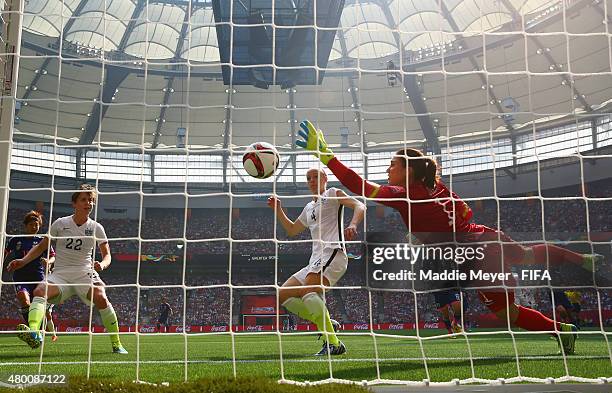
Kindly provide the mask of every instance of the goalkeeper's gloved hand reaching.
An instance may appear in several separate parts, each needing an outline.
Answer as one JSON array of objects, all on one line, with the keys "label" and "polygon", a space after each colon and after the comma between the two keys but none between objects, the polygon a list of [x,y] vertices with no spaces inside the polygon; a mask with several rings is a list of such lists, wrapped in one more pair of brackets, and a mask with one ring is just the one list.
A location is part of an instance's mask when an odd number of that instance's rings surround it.
[{"label": "goalkeeper's gloved hand reaching", "polygon": [[300,123],[301,130],[297,133],[305,140],[297,140],[296,145],[300,147],[313,152],[320,160],[326,166],[330,160],[334,157],[333,152],[328,147],[321,130],[317,130],[313,124],[308,120],[305,120]]}]

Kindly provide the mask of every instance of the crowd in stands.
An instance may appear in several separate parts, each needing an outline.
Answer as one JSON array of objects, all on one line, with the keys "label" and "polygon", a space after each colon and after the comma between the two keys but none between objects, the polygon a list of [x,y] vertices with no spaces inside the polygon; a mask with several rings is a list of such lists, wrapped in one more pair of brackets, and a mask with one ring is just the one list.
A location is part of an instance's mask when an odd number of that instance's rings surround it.
[{"label": "crowd in stands", "polygon": [[[222,209],[191,209],[186,217],[183,209],[147,209],[141,225],[135,219],[121,218],[99,218],[109,238],[130,240],[110,240],[113,256],[139,253],[143,255],[176,254],[193,258],[198,255],[216,254],[223,255],[230,251],[230,238],[237,241],[231,243],[231,251],[238,254],[267,255],[291,253],[309,255],[311,247],[308,230],[289,241],[280,226],[274,224],[274,214],[268,209],[243,209],[236,215]],[[537,195],[527,199],[512,199],[508,198],[468,201],[474,212],[475,222],[501,229],[515,239],[521,241],[541,241],[545,235],[547,240],[578,240],[601,235],[609,244],[612,231],[612,200],[592,200],[582,198],[582,190],[577,186],[545,192],[542,198]],[[196,324],[211,325],[228,323],[230,316],[230,291],[229,287],[207,288],[189,288],[196,285],[227,285],[227,275],[218,274],[199,281],[192,276],[184,283],[190,287],[155,287],[172,284],[182,284],[182,271],[171,283],[168,278],[156,276],[144,277],[141,271],[140,284],[146,283],[146,287],[124,286],[109,288],[108,294],[122,324],[156,324],[162,298],[170,304],[173,311],[170,318],[171,324]],[[375,291],[362,289],[335,289],[326,293],[326,300],[332,315],[343,322],[369,322],[371,316],[373,322],[414,322],[417,316],[424,321],[438,321],[432,293],[418,293]],[[397,213],[369,208],[366,218],[367,231],[405,231],[404,225]],[[56,308],[56,319],[86,324],[91,311],[75,297]],[[612,292],[593,289],[583,290],[582,310],[594,310],[612,307]],[[18,318],[12,284],[0,285],[0,319]],[[552,307],[549,288],[523,289],[523,295],[538,309],[550,314]],[[6,230],[9,235],[21,233],[23,217],[28,209],[10,208]],[[612,194],[612,182],[602,182],[587,185],[587,197],[592,198],[609,198]],[[466,319],[473,315],[488,313],[473,291],[465,291],[464,296],[467,306]],[[135,284],[135,276],[109,273],[104,278],[108,285]],[[336,285],[363,287],[363,277],[358,274],[348,274]],[[238,323],[240,291],[234,290],[234,323]],[[240,274],[238,285],[261,285],[263,280],[243,278]],[[355,254],[361,254],[361,245],[350,245],[349,250]],[[294,219],[299,215],[300,209],[288,209],[288,215]],[[177,247],[184,237],[188,240],[185,249]],[[100,323],[98,312],[92,313],[94,323]],[[568,199],[550,200],[545,198],[560,195]],[[40,232],[47,233],[48,217]],[[293,272],[282,271],[283,280]],[[273,242],[275,227],[277,243]],[[11,277],[4,272],[3,278]]]}]

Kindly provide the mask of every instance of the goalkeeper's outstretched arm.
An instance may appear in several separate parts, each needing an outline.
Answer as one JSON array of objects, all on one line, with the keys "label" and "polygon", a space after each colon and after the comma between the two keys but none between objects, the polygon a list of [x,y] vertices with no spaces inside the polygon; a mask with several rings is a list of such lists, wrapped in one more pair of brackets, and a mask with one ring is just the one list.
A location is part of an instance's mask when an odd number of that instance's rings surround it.
[{"label": "goalkeeper's outstretched arm", "polygon": [[317,130],[310,120],[305,120],[300,123],[301,130],[297,133],[304,139],[296,141],[297,146],[313,152],[320,160],[324,164],[329,168],[345,187],[355,194],[369,198],[376,197],[381,186],[375,183],[370,182],[364,179],[354,171],[343,164],[339,159],[334,156],[333,151],[329,148],[321,130]]}]

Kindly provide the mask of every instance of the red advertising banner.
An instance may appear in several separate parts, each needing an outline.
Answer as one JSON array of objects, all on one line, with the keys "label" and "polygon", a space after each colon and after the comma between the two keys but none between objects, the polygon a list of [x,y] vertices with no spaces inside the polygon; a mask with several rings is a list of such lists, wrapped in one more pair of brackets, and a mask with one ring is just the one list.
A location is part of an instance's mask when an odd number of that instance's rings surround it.
[{"label": "red advertising banner", "polygon": [[276,297],[273,295],[270,296],[266,295],[246,295],[241,297],[242,306],[241,311],[242,314],[247,314],[276,315]]}]

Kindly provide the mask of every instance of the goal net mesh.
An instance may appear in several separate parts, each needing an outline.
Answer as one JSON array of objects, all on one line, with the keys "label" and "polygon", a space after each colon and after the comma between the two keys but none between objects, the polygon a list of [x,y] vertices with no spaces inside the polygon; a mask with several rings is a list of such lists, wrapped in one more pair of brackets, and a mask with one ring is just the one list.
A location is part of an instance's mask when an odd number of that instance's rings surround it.
[{"label": "goal net mesh", "polygon": [[[42,235],[55,219],[74,213],[69,198],[81,183],[91,183],[99,192],[91,217],[105,227],[114,262],[101,275],[119,320],[121,338],[130,355],[115,359],[97,310],[74,297],[53,309],[58,342],[47,331],[43,347],[33,352],[14,337],[21,319],[18,281],[5,269],[20,251],[12,249],[4,256],[0,293],[0,376],[12,371],[95,376],[113,375],[144,381],[178,381],[214,375],[241,376],[261,375],[289,383],[363,382],[369,384],[448,384],[518,382],[599,382],[611,379],[612,350],[609,343],[612,299],[608,282],[611,241],[612,184],[610,177],[612,62],[609,1],[485,0],[412,1],[168,0],[18,0],[2,1],[3,81],[0,143],[2,147],[2,244],[24,233],[23,216],[32,209],[43,213]],[[348,349],[346,355],[313,357],[322,348],[313,323],[287,313],[276,296],[283,282],[309,263],[312,242],[308,231],[290,239],[266,202],[269,195],[278,195],[289,218],[295,221],[312,196],[305,182],[308,168],[325,166],[295,144],[302,119],[312,120],[341,161],[372,182],[386,183],[388,163],[399,148],[415,147],[438,160],[442,180],[471,206],[475,222],[499,229],[526,246],[547,242],[581,253],[604,256],[593,272],[547,263],[530,269],[556,273],[554,281],[513,270],[518,286],[492,285],[557,321],[573,321],[581,325],[575,355],[559,352],[550,332],[523,331],[490,313],[473,286],[452,292],[455,308],[436,302],[440,290],[370,286],[373,265],[363,246],[370,233],[408,233],[398,213],[371,198],[355,197],[368,205],[357,239],[347,243],[348,271],[324,296],[330,314],[343,328],[337,333]],[[249,177],[241,165],[246,146],[259,141],[274,144],[281,155],[276,175],[264,180]],[[349,193],[328,169],[329,185]],[[348,225],[353,213],[347,208],[343,224]]]}]

